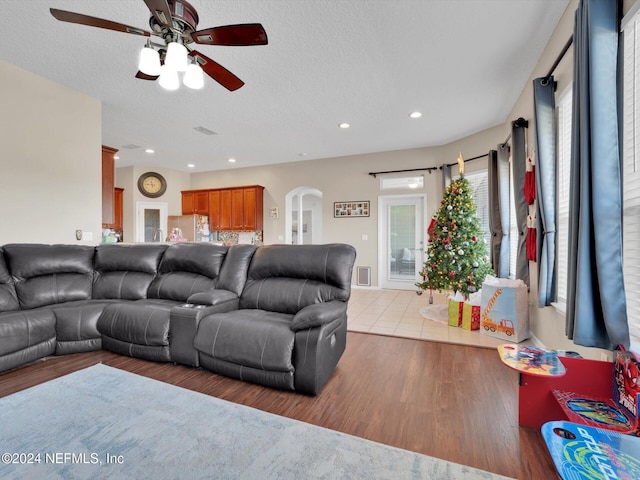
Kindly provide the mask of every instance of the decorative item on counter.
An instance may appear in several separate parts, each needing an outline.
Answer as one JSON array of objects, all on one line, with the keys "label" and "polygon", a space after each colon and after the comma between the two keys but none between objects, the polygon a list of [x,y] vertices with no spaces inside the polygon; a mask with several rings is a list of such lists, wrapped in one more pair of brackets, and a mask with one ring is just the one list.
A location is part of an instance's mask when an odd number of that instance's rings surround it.
[{"label": "decorative item on counter", "polygon": [[114,230],[110,229],[103,229],[102,234],[102,243],[114,243],[118,242],[118,238],[116,235]]},{"label": "decorative item on counter", "polygon": [[209,241],[210,236],[211,232],[210,232],[208,220],[208,216],[199,216],[197,221],[197,225],[196,229],[198,234],[201,241]]},{"label": "decorative item on counter", "polygon": [[182,231],[180,228],[176,227],[174,228],[173,228],[168,238],[169,242],[186,242],[187,240],[183,235]]}]

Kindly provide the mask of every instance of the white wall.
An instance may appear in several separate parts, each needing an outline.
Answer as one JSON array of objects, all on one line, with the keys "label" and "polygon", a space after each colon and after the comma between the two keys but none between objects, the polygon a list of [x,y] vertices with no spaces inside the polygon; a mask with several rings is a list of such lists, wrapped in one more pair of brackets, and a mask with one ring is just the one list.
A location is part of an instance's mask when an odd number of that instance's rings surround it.
[{"label": "white wall", "polygon": [[[137,202],[156,203],[168,203],[168,215],[181,215],[181,191],[191,189],[190,173],[149,166],[131,166],[127,167],[116,168],[115,186],[124,189],[123,196],[123,242],[135,242],[135,219]],[[138,177],[149,171],[157,172],[167,180],[167,190],[162,196],[154,199],[146,197],[139,192],[137,185]]]},{"label": "white wall", "polygon": [[[0,120],[0,217],[2,224],[0,231],[0,244],[15,242],[62,243],[78,243],[95,244],[101,241],[102,196],[101,191],[101,106],[99,101],[69,89],[0,60],[0,104],[3,108]],[[74,234],[77,229],[92,233],[93,241],[78,242]]]}]

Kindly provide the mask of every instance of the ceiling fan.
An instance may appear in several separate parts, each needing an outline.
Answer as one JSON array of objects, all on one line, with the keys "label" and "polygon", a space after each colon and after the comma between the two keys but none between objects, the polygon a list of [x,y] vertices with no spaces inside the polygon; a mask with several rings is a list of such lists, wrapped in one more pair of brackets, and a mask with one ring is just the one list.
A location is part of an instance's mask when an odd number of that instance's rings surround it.
[{"label": "ceiling fan", "polygon": [[[189,44],[229,46],[243,46],[264,45],[268,44],[267,35],[262,25],[258,23],[231,25],[196,30],[199,19],[198,14],[194,7],[184,0],[144,0],[151,13],[149,21],[150,31],[87,15],[51,8],[50,12],[57,20],[149,37],[141,53],[139,68],[136,78],[147,80],[155,80],[160,78],[160,84],[165,88],[172,90],[179,87],[177,72],[184,71],[184,84],[192,88],[199,88],[203,85],[202,71],[232,92],[243,86],[244,82],[231,72],[210,58],[191,48]],[[160,42],[151,41],[152,37]]]}]

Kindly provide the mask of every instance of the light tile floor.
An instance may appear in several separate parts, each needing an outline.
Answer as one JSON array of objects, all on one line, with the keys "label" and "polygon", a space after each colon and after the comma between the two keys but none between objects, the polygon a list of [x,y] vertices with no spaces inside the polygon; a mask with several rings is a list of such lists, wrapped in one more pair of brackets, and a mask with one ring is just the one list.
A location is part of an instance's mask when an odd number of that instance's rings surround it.
[{"label": "light tile floor", "polygon": [[[479,330],[469,331],[456,327],[450,327],[446,323],[426,318],[420,313],[420,309],[429,305],[428,301],[429,297],[428,291],[419,296],[414,291],[363,289],[352,288],[348,309],[348,331],[363,332],[467,345],[489,348],[494,348],[504,343],[504,340],[481,334]],[[446,294],[434,293],[434,305],[447,305]]]}]

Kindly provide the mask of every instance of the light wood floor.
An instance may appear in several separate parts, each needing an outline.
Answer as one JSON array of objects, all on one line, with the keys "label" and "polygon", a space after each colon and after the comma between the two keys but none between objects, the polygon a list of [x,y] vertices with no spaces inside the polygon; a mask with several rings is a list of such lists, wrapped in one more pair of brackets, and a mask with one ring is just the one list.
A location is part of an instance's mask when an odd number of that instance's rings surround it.
[{"label": "light wood floor", "polygon": [[356,332],[362,332],[451,343],[455,344],[476,346],[495,349],[497,346],[509,342],[483,334],[479,330],[471,331],[449,326],[445,323],[426,318],[419,311],[424,307],[445,307],[448,303],[446,294],[434,292],[434,302],[432,306],[428,304],[429,296],[428,291],[419,296],[413,291],[365,289],[352,289],[348,310],[348,330]]},{"label": "light wood floor", "polygon": [[[0,397],[13,393],[100,362],[118,368],[234,402],[379,442],[519,479],[546,480],[557,478],[539,431],[518,426],[517,417],[518,374],[502,365],[494,350],[379,335],[349,332],[345,354],[319,396],[313,397],[271,389],[234,380],[196,369],[129,358],[104,351],[53,357],[0,375]],[[10,416],[3,416],[3,421],[10,421]]]}]

